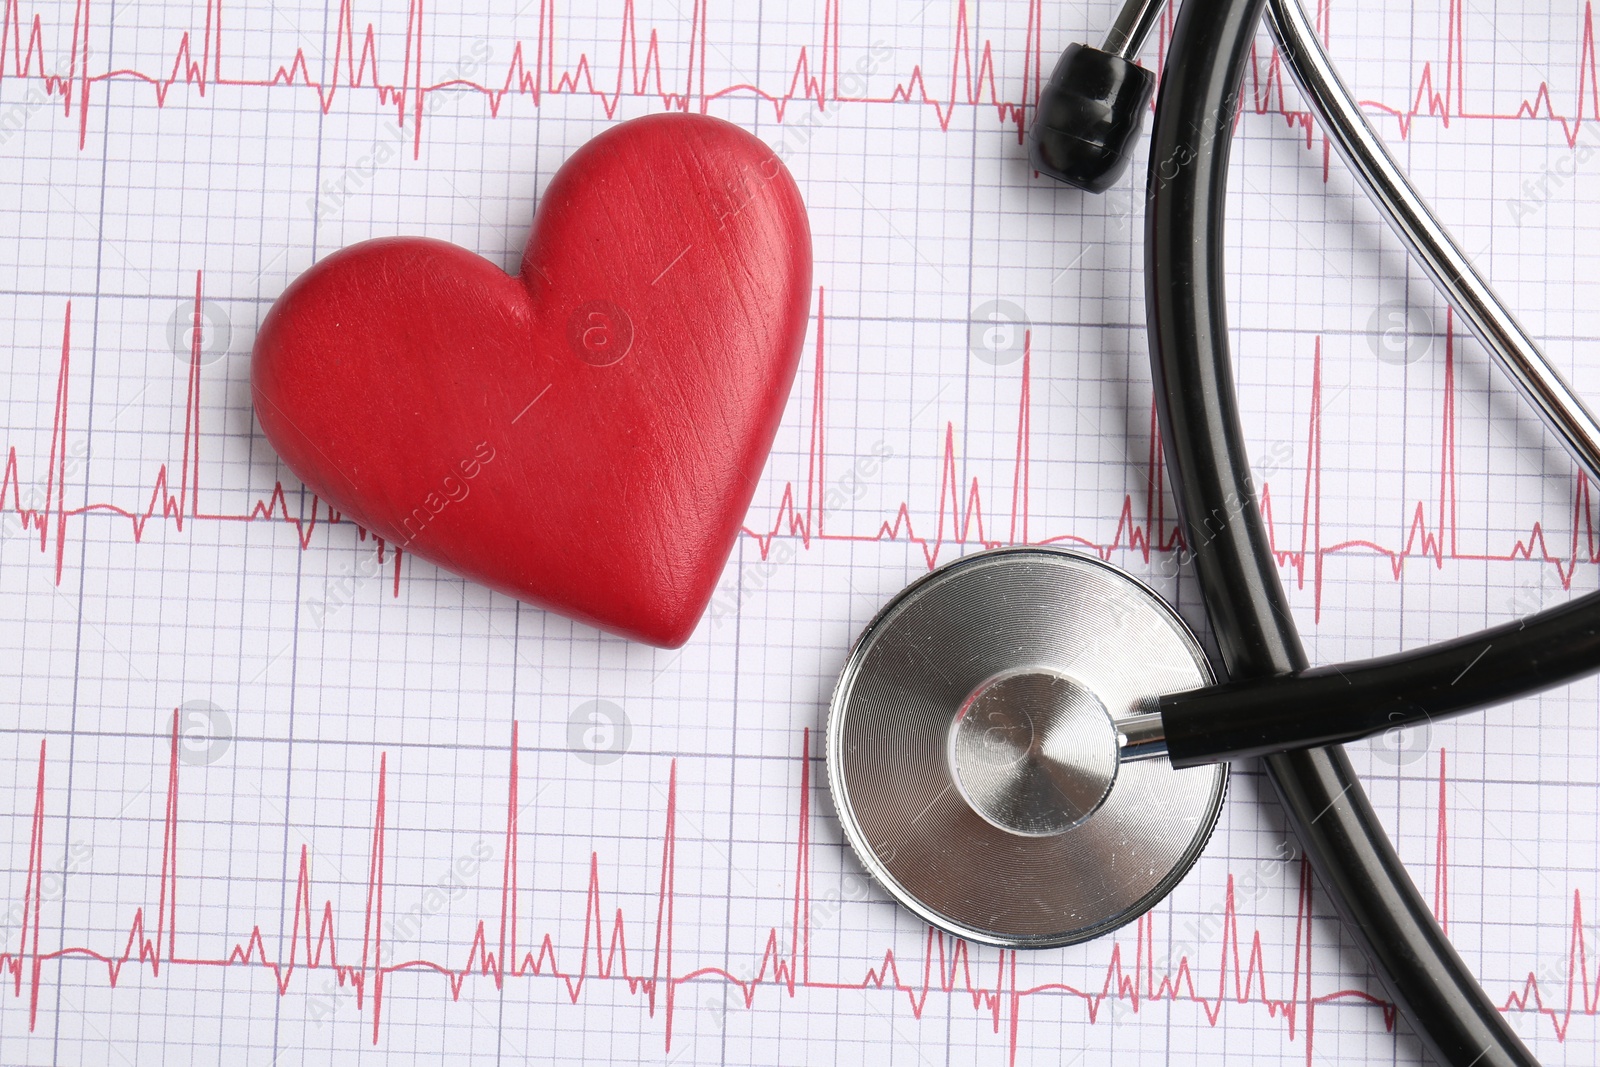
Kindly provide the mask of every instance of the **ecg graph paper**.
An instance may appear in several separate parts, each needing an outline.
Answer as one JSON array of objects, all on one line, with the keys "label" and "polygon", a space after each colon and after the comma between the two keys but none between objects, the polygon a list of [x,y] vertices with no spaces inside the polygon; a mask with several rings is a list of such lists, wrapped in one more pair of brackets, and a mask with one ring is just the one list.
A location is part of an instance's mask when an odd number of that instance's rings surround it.
[{"label": "ecg graph paper", "polygon": [[[393,1062],[922,1063],[1418,1062],[1421,1054],[1317,888],[1256,765],[1240,766],[1206,857],[1146,919],[1077,948],[1018,954],[959,943],[920,926],[869,882],[842,842],[821,765],[824,706],[851,639],[889,595],[940,561],[1018,541],[1077,546],[1142,576],[1205,627],[1157,460],[1141,293],[1141,158],[1114,191],[1093,199],[1032,176],[1019,136],[1057,51],[1108,26],[1111,6],[990,0],[525,1],[465,12],[406,3],[6,3],[0,52],[0,230],[4,230],[0,671],[0,1063],[128,1064]],[[295,481],[264,442],[248,406],[248,354],[260,317],[292,278],[329,251],[372,236],[425,233],[515,267],[538,196],[564,157],[615,120],[676,107],[731,118],[772,144],[793,171],[811,212],[816,261],[811,330],[779,439],[710,612],[684,650],[656,652],[511,602],[365,537]],[[1378,654],[1513,619],[1597,585],[1595,492],[1486,361],[1355,190],[1261,35],[1246,79],[1232,182],[1228,262],[1241,406],[1284,579],[1315,662]],[[1579,391],[1600,400],[1600,102],[1590,4],[1331,4],[1318,22],[1387,143]],[[1594,1064],[1600,1045],[1596,683],[1587,681],[1486,714],[1356,747],[1352,754],[1411,873],[1490,994],[1545,1063]]]}]

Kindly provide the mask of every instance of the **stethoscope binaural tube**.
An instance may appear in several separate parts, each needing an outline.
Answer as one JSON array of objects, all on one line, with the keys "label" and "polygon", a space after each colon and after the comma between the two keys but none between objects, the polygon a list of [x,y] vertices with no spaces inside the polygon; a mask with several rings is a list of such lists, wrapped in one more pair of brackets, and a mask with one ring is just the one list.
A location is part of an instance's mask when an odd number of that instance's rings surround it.
[{"label": "stethoscope binaural tube", "polygon": [[[1175,22],[1153,125],[1146,209],[1146,293],[1153,374],[1167,455],[1207,607],[1230,680],[1236,683],[1305,671],[1308,664],[1281,587],[1254,492],[1236,404],[1227,334],[1223,235],[1228,154],[1242,73],[1265,0],[1185,0]],[[1264,763],[1319,880],[1398,1008],[1434,1059],[1447,1064],[1507,1067],[1537,1063],[1456,954],[1397,857],[1342,750],[1334,746],[1269,756]],[[1198,538],[1198,520],[1215,512],[1228,518]]]}]

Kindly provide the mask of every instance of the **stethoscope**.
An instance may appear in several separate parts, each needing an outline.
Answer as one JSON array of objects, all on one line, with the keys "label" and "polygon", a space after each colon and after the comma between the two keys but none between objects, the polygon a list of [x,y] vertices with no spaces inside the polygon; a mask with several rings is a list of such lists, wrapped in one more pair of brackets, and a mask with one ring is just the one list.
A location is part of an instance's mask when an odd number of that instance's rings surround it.
[{"label": "stethoscope", "polygon": [[[865,866],[899,902],[932,925],[966,939],[1006,947],[1055,947],[1094,938],[1145,914],[1191,869],[1211,834],[1224,800],[1228,760],[1259,755],[1326,893],[1423,1046],[1441,1063],[1489,1067],[1536,1062],[1456,954],[1393,850],[1339,744],[1514,699],[1600,670],[1600,592],[1467,637],[1376,659],[1310,668],[1280,583],[1255,495],[1234,396],[1222,262],[1227,160],[1243,67],[1266,0],[1184,0],[1173,29],[1153,121],[1145,215],[1146,299],[1153,372],[1163,440],[1195,567],[1223,665],[1219,680],[1188,625],[1149,588],[1094,556],[1032,545],[976,553],[939,568],[905,589],[872,620],[852,648],[831,701],[827,733],[829,784],[847,836]],[[1459,314],[1588,472],[1600,473],[1600,427],[1435,219],[1369,127],[1296,0],[1270,0],[1270,26],[1289,68],[1354,175]],[[1127,0],[1102,50],[1074,44],[1062,56],[1041,96],[1028,141],[1034,169],[1083,189],[1101,192],[1124,171],[1155,81],[1133,60],[1160,14],[1161,0]]]}]

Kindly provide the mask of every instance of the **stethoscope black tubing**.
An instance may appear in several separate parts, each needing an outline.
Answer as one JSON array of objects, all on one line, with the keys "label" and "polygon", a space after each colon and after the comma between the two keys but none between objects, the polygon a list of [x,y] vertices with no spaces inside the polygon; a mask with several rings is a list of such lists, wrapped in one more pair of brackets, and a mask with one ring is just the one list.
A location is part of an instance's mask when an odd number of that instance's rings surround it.
[{"label": "stethoscope black tubing", "polygon": [[1588,594],[1533,616],[1474,634],[1393,655],[1350,663],[1314,667],[1290,674],[1230,682],[1161,698],[1159,706],[1170,760],[1180,767],[1268,754],[1292,748],[1350,742],[1394,729],[1465,713],[1534,693],[1600,670],[1600,594]]},{"label": "stethoscope black tubing", "polygon": [[[1263,0],[1184,0],[1171,37],[1154,119],[1146,203],[1146,294],[1153,374],[1167,457],[1206,604],[1230,680],[1256,679],[1305,669],[1308,665],[1283,593],[1251,483],[1250,468],[1237,413],[1227,332],[1223,234],[1228,154],[1243,67],[1262,13]],[[1454,951],[1391,846],[1342,750],[1334,746],[1272,755],[1264,763],[1320,882],[1393,1001],[1436,1061],[1463,1067],[1508,1067],[1537,1064]],[[1197,520],[1222,515],[1221,529],[1197,528]]]}]

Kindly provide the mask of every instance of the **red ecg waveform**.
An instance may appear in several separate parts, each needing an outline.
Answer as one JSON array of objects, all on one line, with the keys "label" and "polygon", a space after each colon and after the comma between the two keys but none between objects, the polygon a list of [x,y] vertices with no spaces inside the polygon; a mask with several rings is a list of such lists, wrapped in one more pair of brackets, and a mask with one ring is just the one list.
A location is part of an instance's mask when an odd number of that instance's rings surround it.
[{"label": "red ecg waveform", "polygon": [[[476,92],[492,116],[499,116],[507,98],[590,97],[610,116],[624,97],[653,101],[669,109],[707,111],[720,98],[754,98],[768,105],[779,122],[795,102],[824,111],[837,104],[911,104],[932,108],[943,129],[961,107],[989,110],[1020,139],[1054,53],[1045,49],[1043,0],[1028,3],[1019,75],[997,70],[995,52],[1007,47],[975,31],[971,0],[955,0],[947,62],[940,71],[917,62],[881,96],[849,91],[861,72],[846,66],[842,53],[843,0],[824,0],[813,40],[798,46],[784,73],[767,86],[743,82],[715,85],[708,74],[709,0],[695,0],[685,25],[674,28],[682,39],[683,70],[668,71],[662,42],[677,39],[655,26],[642,29],[633,0],[622,3],[613,50],[605,57],[563,54],[562,12],[557,0],[540,0],[534,38],[515,41],[502,66],[476,80],[450,72],[446,80],[426,81],[424,57],[431,54],[430,25],[423,0],[407,0],[397,78],[394,56],[380,56],[380,41],[388,39],[373,20],[361,26],[353,0],[340,0],[329,46],[310,59],[302,45],[290,57],[257,59],[254,74],[235,59],[222,0],[207,0],[197,25],[178,33],[165,68],[91,67],[97,10],[90,0],[76,0],[67,45],[50,50],[42,16],[23,17],[20,0],[5,0],[0,28],[0,76],[29,80],[78,122],[80,148],[86,142],[92,96],[110,82],[150,85],[156,105],[164,107],[178,86],[202,98],[219,87],[300,89],[314,93],[324,114],[344,95],[365,91],[412,131],[414,155],[420,154],[428,96],[444,92]],[[1422,61],[1410,100],[1400,105],[1364,99],[1368,110],[1395,118],[1402,138],[1418,117],[1436,118],[1448,127],[1452,119],[1533,120],[1557,124],[1570,147],[1576,145],[1580,127],[1600,114],[1592,7],[1587,0],[1574,33],[1575,99],[1560,112],[1547,80],[1540,80],[1511,111],[1470,107],[1464,0],[1451,0],[1445,15],[1443,56]],[[1293,104],[1277,49],[1253,47],[1247,106],[1304,129],[1308,148],[1313,145],[1312,115]],[[1332,35],[1331,4],[1318,0],[1315,25],[1325,39]],[[1171,16],[1167,13],[1157,33],[1157,67],[1164,57]]]},{"label": "red ecg waveform", "polygon": [[[834,532],[826,528],[829,457],[826,450],[826,292],[818,290],[805,482],[784,484],[771,522],[743,528],[766,560],[777,538],[787,536],[807,549],[817,542],[902,542],[916,547],[930,570],[948,548],[994,547],[1014,543],[1066,543],[1096,552],[1108,562],[1119,549],[1137,553],[1148,563],[1153,552],[1174,553],[1185,547],[1178,516],[1170,514],[1159,424],[1151,404],[1145,467],[1136,479],[1143,492],[1125,494],[1113,530],[1099,537],[1070,532],[1034,538],[1031,531],[1032,338],[1024,335],[1011,483],[1001,498],[1010,502],[999,525],[986,509],[986,491],[979,477],[965,474],[954,421],[943,427],[932,521],[915,518],[908,499],[869,533]],[[1297,519],[1281,519],[1271,480],[1261,481],[1260,503],[1274,553],[1301,589],[1310,583],[1319,620],[1327,559],[1342,553],[1385,557],[1398,581],[1409,558],[1425,559],[1441,570],[1446,561],[1542,561],[1568,589],[1579,565],[1600,562],[1600,541],[1594,525],[1592,484],[1583,472],[1576,472],[1569,536],[1561,547],[1552,547],[1540,520],[1500,552],[1465,552],[1458,543],[1456,334],[1452,312],[1446,311],[1438,496],[1406,506],[1397,542],[1387,545],[1375,537],[1324,541],[1322,518],[1322,355],[1320,338],[1313,344],[1313,377],[1305,436],[1304,488]],[[103,513],[127,520],[134,541],[140,541],[157,518],[180,533],[189,522],[277,522],[293,527],[301,549],[308,548],[318,525],[349,522],[312,494],[304,515],[292,512],[283,483],[236,512],[200,510],[201,456],[202,288],[197,274],[193,333],[184,400],[185,418],[175,480],[167,463],[158,467],[143,505],[128,506],[100,500],[74,504],[67,500],[69,393],[71,377],[71,306],[66,310],[46,474],[25,491],[16,445],[9,447],[0,477],[0,521],[14,520],[53,561],[55,581],[61,583],[70,520]],[[373,540],[378,560],[391,566],[393,596],[399,596],[403,552],[358,527],[360,538]],[[736,603],[741,589],[723,589]]]},{"label": "red ecg waveform", "polygon": [[[317,525],[344,521],[334,509],[313,495],[307,517],[291,513],[284,485],[276,483],[271,493],[239,513],[207,513],[199,509],[201,432],[200,390],[203,349],[203,307],[202,276],[197,272],[184,405],[185,415],[176,492],[167,463],[157,467],[146,504],[129,508],[105,501],[70,506],[66,499],[69,456],[68,427],[71,372],[71,302],[66,306],[46,474],[42,487],[36,484],[25,497],[16,446],[7,449],[5,467],[0,473],[0,519],[9,511],[24,532],[36,532],[40,552],[53,554],[55,583],[61,582],[68,520],[92,514],[109,514],[128,520],[134,542],[141,542],[151,520],[158,517],[182,533],[186,523],[197,520],[234,522],[279,521],[295,528],[301,549],[308,548]],[[358,537],[373,540],[379,563],[392,563],[394,595],[399,596],[402,550],[358,527]]]},{"label": "red ecg waveform", "polygon": [[[1183,955],[1158,961],[1157,921],[1148,913],[1133,925],[1133,943],[1112,941],[1102,982],[1081,988],[1062,982],[1021,985],[1015,950],[981,951],[929,928],[921,942],[919,959],[886,948],[857,980],[828,980],[812,975],[812,762],[808,729],[801,740],[788,922],[767,929],[754,975],[739,978],[728,965],[676,970],[677,763],[669,770],[654,908],[642,919],[608,907],[599,853],[591,852],[582,937],[575,949],[528,930],[521,877],[520,776],[516,723],[510,737],[499,914],[477,921],[471,941],[436,960],[383,961],[385,892],[390,877],[387,757],[379,754],[364,904],[358,937],[339,932],[332,897],[317,901],[309,844],[301,845],[292,907],[275,950],[259,924],[212,955],[199,944],[207,937],[186,932],[179,905],[183,866],[179,845],[179,732],[175,716],[167,768],[159,883],[154,904],[135,906],[122,946],[43,945],[42,893],[47,817],[47,748],[41,739],[18,938],[0,952],[0,983],[28,1004],[30,1030],[37,1026],[48,965],[72,960],[102,967],[107,984],[116,988],[130,963],[156,979],[175,968],[250,968],[269,977],[279,995],[289,995],[297,972],[329,972],[371,1016],[371,1042],[381,1041],[385,991],[399,976],[436,977],[453,1001],[471,980],[488,980],[501,990],[510,979],[549,979],[575,1004],[592,981],[614,983],[640,998],[649,1017],[661,1019],[664,1047],[671,1050],[681,990],[690,983],[719,983],[748,1009],[764,994],[796,998],[803,990],[892,991],[920,1019],[935,992],[987,1019],[1014,1061],[1027,1003],[1039,996],[1076,998],[1092,1023],[1111,1005],[1135,1012],[1162,1002],[1192,1003],[1214,1027],[1226,1005],[1258,1004],[1283,1023],[1289,1040],[1303,1039],[1307,1066],[1312,1064],[1316,1010],[1325,1005],[1351,1001],[1379,1006],[1386,1026],[1393,1028],[1394,1007],[1361,989],[1314,990],[1312,876],[1303,856],[1298,863],[1294,944],[1288,968],[1271,968],[1261,931],[1241,931],[1234,878],[1228,875],[1215,942],[1195,947],[1218,952],[1214,967]],[[1501,1002],[1505,1011],[1536,1011],[1564,1042],[1574,1016],[1594,1016],[1600,1008],[1600,974],[1589,970],[1581,894],[1574,890],[1564,988],[1549,998],[1533,972]],[[1448,922],[1449,860],[1444,749],[1440,749],[1433,906],[1442,924]],[[1288,990],[1271,989],[1273,974],[1291,975]]]},{"label": "red ecg waveform", "polygon": [[[932,530],[915,520],[906,501],[871,534],[832,533],[826,529],[825,495],[828,490],[825,408],[825,295],[819,291],[814,353],[811,425],[804,489],[785,483],[774,519],[762,528],[745,527],[766,559],[776,538],[787,535],[808,548],[813,541],[879,542],[900,540],[918,547],[931,570],[947,546],[992,548],[1011,543],[1066,543],[1095,552],[1108,561],[1120,549],[1136,552],[1148,563],[1153,552],[1175,552],[1185,545],[1178,516],[1169,516],[1165,466],[1157,412],[1152,401],[1141,501],[1131,492],[1124,497],[1114,530],[1107,539],[1069,533],[1030,539],[1032,359],[1031,332],[1024,334],[1009,510],[1003,521],[1004,538],[985,513],[985,492],[979,477],[964,475],[954,422],[945,422]],[[1550,547],[1541,520],[1500,553],[1469,553],[1458,548],[1456,336],[1452,311],[1446,311],[1438,499],[1414,502],[1400,543],[1388,546],[1367,537],[1325,543],[1322,534],[1322,354],[1320,338],[1314,344],[1310,412],[1305,432],[1305,485],[1299,521],[1278,522],[1270,480],[1261,481],[1260,504],[1274,554],[1302,589],[1311,580],[1316,616],[1320,620],[1325,562],[1330,556],[1352,553],[1386,557],[1395,580],[1400,580],[1407,558],[1424,558],[1441,570],[1445,560],[1500,561],[1539,559],[1553,567],[1563,588],[1569,588],[1578,565],[1600,561],[1600,547],[1591,513],[1592,484],[1581,471],[1576,474],[1570,541],[1561,552]]]}]

